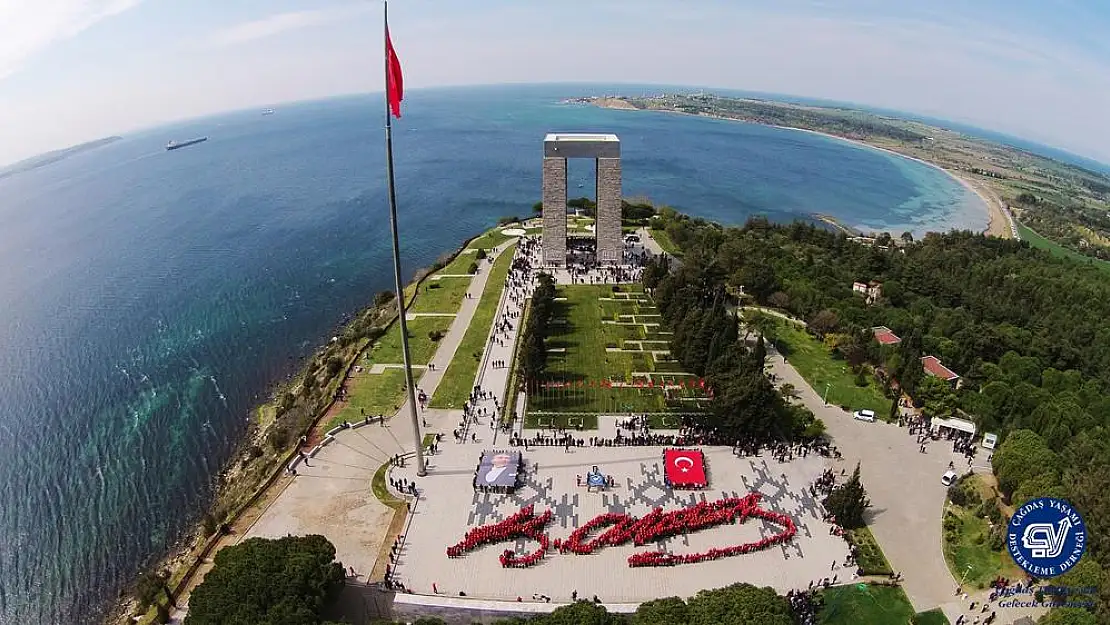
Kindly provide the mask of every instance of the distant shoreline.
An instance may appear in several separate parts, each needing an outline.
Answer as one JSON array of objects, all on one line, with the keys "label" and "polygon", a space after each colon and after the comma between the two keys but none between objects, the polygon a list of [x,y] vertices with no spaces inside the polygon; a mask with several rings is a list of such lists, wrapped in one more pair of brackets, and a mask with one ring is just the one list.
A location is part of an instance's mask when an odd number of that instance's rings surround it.
[{"label": "distant shoreline", "polygon": [[[667,113],[734,122],[739,122],[786,130],[804,132],[845,142],[864,148],[880,151],[919,163],[943,172],[977,197],[986,211],[988,219],[988,226],[982,233],[1003,238],[1012,238],[1008,220],[1001,206],[1001,200],[989,190],[980,188],[960,173],[945,168],[933,163],[883,147],[873,145],[860,140],[804,128],[763,123],[719,115],[691,113],[682,111],[662,109],[641,109],[619,98],[592,98],[587,101],[595,106],[616,110],[646,111]],[[829,223],[826,215],[811,215],[824,222]],[[841,228],[846,226],[838,221],[832,225]],[[851,226],[852,230],[862,230],[857,226]],[[614,100],[622,105],[613,105]]]}]

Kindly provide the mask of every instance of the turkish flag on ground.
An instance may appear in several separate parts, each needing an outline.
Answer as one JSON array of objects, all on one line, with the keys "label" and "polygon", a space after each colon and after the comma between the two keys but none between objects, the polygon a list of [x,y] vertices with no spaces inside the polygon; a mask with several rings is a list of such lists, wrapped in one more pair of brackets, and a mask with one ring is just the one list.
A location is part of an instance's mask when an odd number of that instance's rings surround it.
[{"label": "turkish flag on ground", "polygon": [[388,103],[392,116],[401,118],[401,102],[403,98],[403,78],[400,63],[390,38],[388,25],[386,25],[385,33],[386,55],[386,86]]},{"label": "turkish flag on ground", "polygon": [[664,453],[665,474],[672,486],[681,487],[703,487],[707,484],[705,469],[704,456],[700,450],[667,449]]}]

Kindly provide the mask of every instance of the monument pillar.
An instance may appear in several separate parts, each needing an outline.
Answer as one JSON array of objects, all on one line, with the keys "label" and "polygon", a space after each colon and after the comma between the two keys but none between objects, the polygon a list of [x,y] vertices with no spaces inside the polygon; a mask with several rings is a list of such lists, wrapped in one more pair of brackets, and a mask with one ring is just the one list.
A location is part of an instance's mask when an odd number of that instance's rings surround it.
[{"label": "monument pillar", "polygon": [[543,225],[542,238],[542,257],[544,265],[553,264],[561,267],[566,264],[567,206],[567,160],[561,157],[544,157],[543,167],[542,198],[543,203],[542,218]]},{"label": "monument pillar", "polygon": [[620,264],[623,259],[623,245],[621,219],[622,205],[621,163],[620,158],[597,158],[596,162],[597,196],[597,215],[595,226],[598,264]]}]

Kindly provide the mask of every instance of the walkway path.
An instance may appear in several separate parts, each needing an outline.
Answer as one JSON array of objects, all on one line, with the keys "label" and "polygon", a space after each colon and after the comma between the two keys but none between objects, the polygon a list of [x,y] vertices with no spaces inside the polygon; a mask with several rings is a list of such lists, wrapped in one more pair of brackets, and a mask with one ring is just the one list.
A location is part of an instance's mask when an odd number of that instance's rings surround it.
[{"label": "walkway path", "polygon": [[948,571],[941,549],[941,519],[946,491],[940,480],[950,461],[961,462],[962,455],[951,453],[951,446],[941,442],[930,443],[925,454],[919,453],[914,437],[905,429],[881,422],[868,423],[853,419],[851,414],[835,406],[826,406],[817,392],[812,389],[800,374],[769,345],[768,359],[779,384],[788,383],[794,386],[802,403],[824,422],[833,442],[843,454],[842,468],[849,472],[860,462],[863,481],[872,503],[870,527],[895,571],[901,571],[905,578],[904,587],[916,610],[921,611],[934,608],[950,600],[957,583]]}]

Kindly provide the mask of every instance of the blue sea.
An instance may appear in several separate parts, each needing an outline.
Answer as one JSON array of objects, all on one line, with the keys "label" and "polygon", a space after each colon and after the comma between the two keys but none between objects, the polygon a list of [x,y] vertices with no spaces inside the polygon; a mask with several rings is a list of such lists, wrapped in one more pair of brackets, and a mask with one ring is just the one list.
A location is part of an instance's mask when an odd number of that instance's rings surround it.
[{"label": "blue sea", "polygon": [[[0,624],[95,623],[125,584],[181,537],[210,501],[215,477],[244,431],[249,411],[349,316],[390,285],[390,245],[385,188],[381,95],[281,105],[271,117],[252,109],[129,134],[114,144],[0,182]],[[548,131],[607,131],[621,136],[625,191],[710,219],[735,225],[758,213],[783,222],[821,212],[862,228],[893,232],[986,228],[986,209],[957,183],[928,166],[812,134],[673,114],[610,110],[560,103],[566,97],[603,93],[604,88],[563,86],[465,88],[411,91],[394,133],[404,273],[408,276],[506,215],[527,215],[540,195],[541,138]],[[571,162],[571,191],[593,196],[591,162]],[[164,143],[204,135],[211,139],[201,144],[167,153]]]}]

